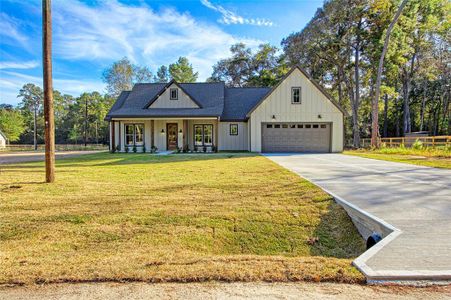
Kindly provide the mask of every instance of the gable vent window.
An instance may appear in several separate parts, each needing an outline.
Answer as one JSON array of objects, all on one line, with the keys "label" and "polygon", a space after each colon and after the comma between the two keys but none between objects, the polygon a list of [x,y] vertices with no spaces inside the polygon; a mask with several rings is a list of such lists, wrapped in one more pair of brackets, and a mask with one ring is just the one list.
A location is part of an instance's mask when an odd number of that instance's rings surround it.
[{"label": "gable vent window", "polygon": [[292,104],[301,104],[301,87],[292,87],[291,96],[291,100]]},{"label": "gable vent window", "polygon": [[170,100],[178,100],[178,89],[176,88],[171,88],[170,91]]}]

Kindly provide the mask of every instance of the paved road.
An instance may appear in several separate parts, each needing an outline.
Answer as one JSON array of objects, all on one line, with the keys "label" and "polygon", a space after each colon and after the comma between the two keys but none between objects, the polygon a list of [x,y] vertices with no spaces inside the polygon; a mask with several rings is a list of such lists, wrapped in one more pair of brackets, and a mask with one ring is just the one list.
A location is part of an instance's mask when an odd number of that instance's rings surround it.
[{"label": "paved road", "polygon": [[[44,152],[0,152],[0,164],[9,164],[26,162],[39,161],[44,161],[45,156]],[[56,152],[56,159],[79,156],[81,155],[98,153],[103,151],[68,151]]]},{"label": "paved road", "polygon": [[420,275],[451,279],[451,170],[438,169],[337,154],[268,154],[267,157],[347,201],[385,221],[400,230],[401,234],[368,259],[365,263],[376,273],[389,275],[410,274],[415,279]]}]

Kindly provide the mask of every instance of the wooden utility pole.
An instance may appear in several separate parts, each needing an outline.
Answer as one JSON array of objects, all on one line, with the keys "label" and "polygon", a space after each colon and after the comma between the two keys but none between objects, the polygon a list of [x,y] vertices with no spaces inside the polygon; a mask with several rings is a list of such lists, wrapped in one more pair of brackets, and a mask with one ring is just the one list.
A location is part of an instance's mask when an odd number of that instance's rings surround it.
[{"label": "wooden utility pole", "polygon": [[84,146],[87,147],[87,137],[88,119],[88,97],[85,97],[85,114],[84,131]]},{"label": "wooden utility pole", "polygon": [[384,60],[388,47],[390,37],[392,30],[400,16],[405,5],[407,4],[408,0],[403,0],[398,9],[394,17],[387,30],[383,48],[378,67],[376,83],[375,95],[372,102],[372,119],[371,146],[377,148],[380,146],[379,139],[379,126],[378,124],[379,120],[378,116],[381,79],[383,68]]},{"label": "wooden utility pole", "polygon": [[53,94],[52,77],[52,54],[51,50],[52,46],[51,12],[51,0],[43,0],[42,3],[43,25],[43,75],[44,97],[44,107],[45,129],[45,158],[46,180],[47,183],[52,183],[55,179],[55,147],[54,124]]}]

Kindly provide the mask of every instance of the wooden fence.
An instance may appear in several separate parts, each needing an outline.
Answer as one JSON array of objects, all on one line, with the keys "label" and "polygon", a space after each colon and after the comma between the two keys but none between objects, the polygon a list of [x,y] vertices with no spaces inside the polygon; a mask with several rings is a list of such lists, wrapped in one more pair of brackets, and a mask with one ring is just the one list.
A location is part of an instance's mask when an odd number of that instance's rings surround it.
[{"label": "wooden fence", "polygon": [[[387,147],[398,147],[402,145],[406,147],[411,147],[416,140],[422,141],[423,146],[430,147],[451,147],[451,136],[412,136],[410,137],[399,137],[381,138],[380,141]],[[361,140],[361,147],[366,148],[371,147],[371,138],[365,138]]]},{"label": "wooden fence", "polygon": [[[85,148],[84,144],[56,144],[55,147],[56,151],[72,151],[95,150],[108,150],[108,146],[101,144],[88,144]],[[9,144],[4,148],[0,148],[0,151],[34,151],[34,145],[26,144]],[[45,145],[43,144],[38,144],[38,151],[45,151]]]}]

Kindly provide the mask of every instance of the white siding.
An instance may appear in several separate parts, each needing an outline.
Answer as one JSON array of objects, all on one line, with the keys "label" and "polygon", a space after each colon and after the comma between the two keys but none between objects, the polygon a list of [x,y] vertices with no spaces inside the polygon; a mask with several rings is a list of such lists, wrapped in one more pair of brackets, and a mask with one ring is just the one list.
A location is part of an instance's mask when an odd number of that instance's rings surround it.
[{"label": "white siding", "polygon": [[[187,95],[179,88],[174,84],[171,85],[171,86],[164,91],[162,95],[161,95],[153,102],[149,108],[149,109],[156,108],[199,108],[199,107],[196,103],[192,101],[190,97]],[[177,88],[178,90],[178,100],[170,100],[170,89],[172,88]]]},{"label": "white siding", "polygon": [[[337,107],[302,74],[300,70],[295,69],[251,114],[248,124],[251,139],[250,140],[251,151],[261,152],[261,122],[319,122],[323,123],[332,122],[332,152],[341,152],[343,149],[343,114]],[[291,87],[302,87],[301,96],[302,104],[291,104]],[[271,119],[274,114],[275,120]],[[321,118],[317,117],[321,114]]]},{"label": "white siding", "polygon": [[[244,151],[248,150],[248,130],[246,122],[219,122],[219,150],[237,150]],[[238,135],[230,135],[230,124],[238,124]]]}]

